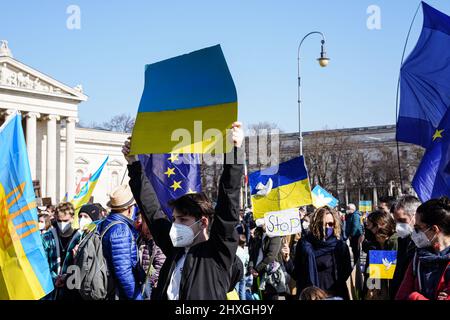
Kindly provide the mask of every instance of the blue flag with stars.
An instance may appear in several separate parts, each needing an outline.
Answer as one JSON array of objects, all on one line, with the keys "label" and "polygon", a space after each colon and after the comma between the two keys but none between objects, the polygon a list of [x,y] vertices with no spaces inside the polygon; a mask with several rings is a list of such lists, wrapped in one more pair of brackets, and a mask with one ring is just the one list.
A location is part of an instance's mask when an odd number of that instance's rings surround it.
[{"label": "blue flag with stars", "polygon": [[445,14],[422,2],[423,12],[423,26],[420,37],[414,49],[401,67],[400,78],[400,102],[399,115],[397,123],[397,140],[418,145],[427,148],[433,143],[432,137],[450,105],[450,17]]},{"label": "blue flag with stars", "polygon": [[450,196],[450,109],[448,110],[431,138],[431,144],[427,149],[416,172],[415,176],[412,182],[414,189],[422,202],[428,201],[433,198],[437,198],[441,196]]},{"label": "blue flag with stars", "polygon": [[201,192],[201,174],[199,156],[198,154],[154,154],[150,155],[138,155],[144,170],[156,193],[162,209],[170,219],[172,216],[172,210],[168,204],[170,200],[176,199],[188,193],[196,193]]}]

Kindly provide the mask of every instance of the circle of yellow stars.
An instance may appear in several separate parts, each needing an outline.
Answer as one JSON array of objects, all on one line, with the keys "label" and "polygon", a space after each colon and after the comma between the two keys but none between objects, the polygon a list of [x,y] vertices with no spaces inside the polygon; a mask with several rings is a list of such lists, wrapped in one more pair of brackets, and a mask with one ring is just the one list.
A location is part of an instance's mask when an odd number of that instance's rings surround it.
[{"label": "circle of yellow stars", "polygon": [[[174,180],[172,185],[169,187],[172,188],[174,192],[179,189],[183,189],[181,186],[182,181],[181,180],[179,181]],[[169,179],[172,175],[176,175],[175,171],[175,167],[168,167],[165,173],[164,171],[164,173]],[[170,154],[172,155],[168,158],[168,162],[169,161],[173,164],[174,162],[179,160],[179,154]],[[190,187],[187,193],[187,194],[191,194],[196,193]]]}]

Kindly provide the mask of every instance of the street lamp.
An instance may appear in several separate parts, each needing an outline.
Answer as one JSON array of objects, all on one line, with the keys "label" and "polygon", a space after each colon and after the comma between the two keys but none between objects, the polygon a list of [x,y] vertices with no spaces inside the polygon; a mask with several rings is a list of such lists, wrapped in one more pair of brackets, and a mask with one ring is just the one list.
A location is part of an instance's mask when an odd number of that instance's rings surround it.
[{"label": "street lamp", "polygon": [[330,59],[327,56],[325,49],[325,35],[321,32],[315,31],[307,34],[301,41],[298,47],[298,58],[297,56],[298,64],[298,104],[299,126],[299,130],[300,152],[300,156],[304,155],[303,154],[303,140],[301,128],[301,88],[300,65],[300,50],[303,43],[305,39],[311,35],[315,34],[319,34],[322,38],[321,43],[321,48],[320,57],[317,59],[321,67],[326,67],[328,64]]}]

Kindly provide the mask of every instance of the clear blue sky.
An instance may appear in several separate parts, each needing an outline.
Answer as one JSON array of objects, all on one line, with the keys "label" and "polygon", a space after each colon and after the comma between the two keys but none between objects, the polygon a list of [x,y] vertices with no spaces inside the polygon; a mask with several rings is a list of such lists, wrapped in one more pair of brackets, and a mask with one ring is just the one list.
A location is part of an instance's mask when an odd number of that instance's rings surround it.
[{"label": "clear blue sky", "polygon": [[[238,91],[240,120],[249,123],[264,121],[275,122],[288,133],[298,129],[297,111],[296,70],[297,47],[301,38],[310,31],[319,30],[326,34],[331,61],[328,68],[320,69],[315,60],[319,53],[319,38],[313,37],[304,43],[302,67],[304,100],[303,125],[305,130],[391,124],[395,123],[395,96],[399,65],[406,34],[419,1],[413,0],[295,0],[273,1],[261,0],[232,0],[220,1],[204,0],[138,1],[48,0],[34,1],[17,0],[3,2],[1,6],[0,39],[7,39],[15,58],[71,86],[82,83],[89,100],[79,106],[80,119],[85,122],[102,122],[117,114],[124,113],[135,115],[143,89],[144,65],[219,43],[222,47]],[[66,29],[67,6],[77,4],[81,10],[81,30]],[[366,26],[368,5],[378,5],[381,9],[381,30],[369,30]],[[429,5],[450,14],[450,2],[443,0],[428,0]],[[417,40],[422,23],[421,12],[414,27],[408,51],[410,51]]]}]

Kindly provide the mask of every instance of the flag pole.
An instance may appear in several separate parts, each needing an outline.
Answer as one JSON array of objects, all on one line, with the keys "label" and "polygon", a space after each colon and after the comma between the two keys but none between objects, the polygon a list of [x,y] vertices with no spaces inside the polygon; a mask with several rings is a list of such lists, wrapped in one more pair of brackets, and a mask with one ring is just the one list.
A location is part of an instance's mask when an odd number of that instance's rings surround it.
[{"label": "flag pole", "polygon": [[[399,104],[400,82],[401,78],[401,68],[403,64],[407,46],[410,36],[411,31],[416,18],[421,6],[422,2],[420,1],[410,25],[403,50],[400,66],[400,67],[397,86],[396,103],[396,117],[395,122],[396,124],[398,120]],[[400,181],[401,193],[403,193],[403,182],[401,168],[400,152],[399,147],[399,142],[396,138],[396,140],[397,157],[398,161],[399,177]]]},{"label": "flag pole", "polygon": [[123,176],[120,184],[122,185],[128,171],[128,167],[127,166],[125,172],[124,170],[124,175]]}]

